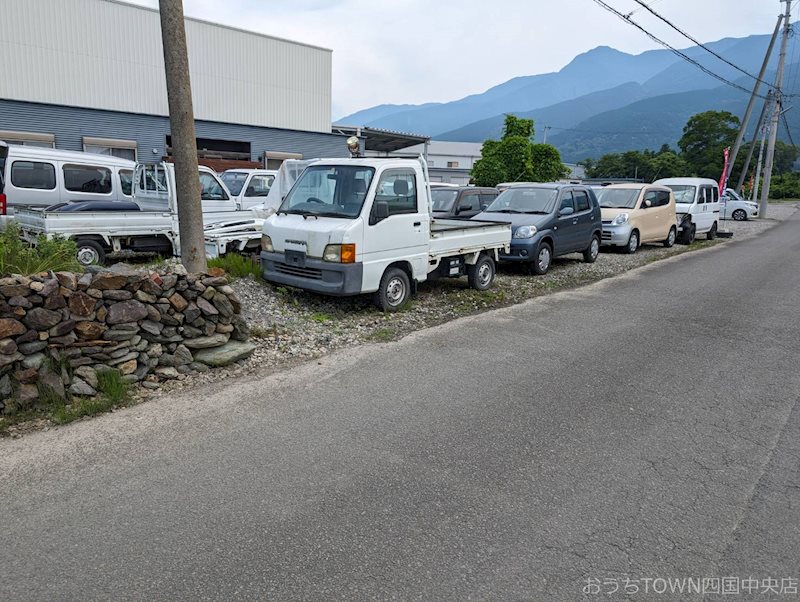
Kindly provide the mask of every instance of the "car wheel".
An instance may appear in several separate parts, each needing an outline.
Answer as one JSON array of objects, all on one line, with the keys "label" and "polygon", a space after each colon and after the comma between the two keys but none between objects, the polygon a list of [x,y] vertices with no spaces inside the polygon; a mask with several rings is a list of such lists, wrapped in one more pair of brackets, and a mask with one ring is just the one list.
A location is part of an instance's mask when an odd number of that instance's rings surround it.
[{"label": "car wheel", "polygon": [[670,230],[668,236],[663,243],[664,247],[669,248],[673,247],[676,241],[677,235],[676,228],[673,226]]},{"label": "car wheel", "polygon": [[706,237],[707,235],[707,240],[713,240],[716,238],[718,226],[717,227],[717,222],[714,222],[711,229],[707,232]]},{"label": "car wheel", "polygon": [[478,260],[476,264],[468,267],[468,283],[471,288],[482,291],[490,288],[494,280],[496,271],[494,262],[492,258],[486,255],[482,255]]},{"label": "car wheel", "polygon": [[400,310],[407,302],[410,296],[410,283],[408,275],[402,270],[398,268],[388,268],[381,279],[379,290],[375,293],[374,302],[382,311],[393,312]]},{"label": "car wheel", "polygon": [[76,256],[77,260],[82,266],[86,267],[94,265],[101,265],[105,263],[106,255],[104,248],[96,241],[88,239],[83,239],[76,242],[77,251]]},{"label": "car wheel", "polygon": [[583,252],[583,256],[584,262],[589,263],[593,263],[596,261],[600,251],[600,242],[599,238],[595,235],[593,235],[589,247]]},{"label": "car wheel", "polygon": [[692,223],[692,225],[685,229],[684,230],[681,237],[681,243],[685,245],[689,245],[693,243],[695,239],[696,233],[696,225]]},{"label": "car wheel", "polygon": [[540,275],[546,274],[550,268],[552,260],[552,249],[548,243],[540,243],[535,260],[533,261],[532,268],[533,273]]},{"label": "car wheel", "polygon": [[747,219],[747,214],[744,210],[740,209],[738,209],[733,212],[732,217],[735,221],[746,221]]},{"label": "car wheel", "polygon": [[627,244],[624,248],[624,252],[628,254],[633,254],[638,250],[639,246],[639,234],[637,230],[633,230],[631,233]]}]

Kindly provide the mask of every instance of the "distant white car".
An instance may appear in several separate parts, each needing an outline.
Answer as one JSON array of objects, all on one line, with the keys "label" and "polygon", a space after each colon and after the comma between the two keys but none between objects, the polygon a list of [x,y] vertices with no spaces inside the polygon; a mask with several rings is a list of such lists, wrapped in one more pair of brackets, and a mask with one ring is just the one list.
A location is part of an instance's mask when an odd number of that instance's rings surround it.
[{"label": "distant white car", "polygon": [[744,200],[741,196],[732,189],[728,188],[725,192],[721,199],[721,219],[732,219],[736,221],[745,221],[749,219],[758,217],[759,211],[758,204],[751,201]]}]

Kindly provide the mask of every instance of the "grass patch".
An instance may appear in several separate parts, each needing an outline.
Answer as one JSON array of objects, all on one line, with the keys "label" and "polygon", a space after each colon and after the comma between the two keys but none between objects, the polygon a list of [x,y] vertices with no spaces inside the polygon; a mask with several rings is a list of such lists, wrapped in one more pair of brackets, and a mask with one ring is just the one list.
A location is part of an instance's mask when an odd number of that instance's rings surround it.
[{"label": "grass patch", "polygon": [[215,258],[208,261],[208,268],[222,268],[232,279],[251,277],[258,280],[262,277],[260,261],[256,257],[243,255],[236,253],[229,253],[224,256]]},{"label": "grass patch", "polygon": [[35,245],[31,245],[21,239],[19,227],[14,221],[10,221],[0,235],[0,275],[20,274],[25,276],[47,271],[68,271],[79,272],[83,271],[76,258],[77,249],[74,241],[58,237],[49,239],[43,235],[39,236]]},{"label": "grass patch", "polygon": [[75,399],[71,405],[67,406],[62,401],[59,405],[55,407],[50,417],[53,422],[57,424],[66,424],[86,416],[91,416],[109,411],[113,407],[119,404],[112,402],[108,397],[99,397],[97,398],[83,398]]},{"label": "grass patch", "polygon": [[382,328],[375,331],[369,335],[369,339],[376,342],[388,342],[392,341],[396,338],[397,334],[396,330],[392,328]]},{"label": "grass patch", "polygon": [[315,322],[320,323],[324,323],[330,321],[335,318],[329,314],[322,312],[316,312],[311,315],[311,319]]},{"label": "grass patch", "polygon": [[104,395],[112,404],[116,404],[121,403],[127,400],[129,393],[129,383],[126,382],[118,370],[105,370],[97,372],[98,384],[98,391]]}]

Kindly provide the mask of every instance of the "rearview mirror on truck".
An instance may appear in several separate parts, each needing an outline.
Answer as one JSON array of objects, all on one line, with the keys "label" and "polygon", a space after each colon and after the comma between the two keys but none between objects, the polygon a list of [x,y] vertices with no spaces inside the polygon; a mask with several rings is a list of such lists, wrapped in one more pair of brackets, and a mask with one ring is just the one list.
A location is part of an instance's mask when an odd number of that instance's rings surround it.
[{"label": "rearview mirror on truck", "polygon": [[373,225],[389,217],[389,209],[387,201],[378,201],[373,205],[372,215],[370,220],[370,224]]}]

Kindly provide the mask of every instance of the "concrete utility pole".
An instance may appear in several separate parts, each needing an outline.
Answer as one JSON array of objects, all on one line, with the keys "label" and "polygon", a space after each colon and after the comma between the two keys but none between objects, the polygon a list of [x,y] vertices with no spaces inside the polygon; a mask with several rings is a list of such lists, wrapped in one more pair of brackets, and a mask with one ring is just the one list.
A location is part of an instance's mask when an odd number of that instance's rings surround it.
[{"label": "concrete utility pole", "polygon": [[766,122],[768,119],[768,111],[772,104],[772,90],[770,90],[765,101],[750,143],[746,159],[745,159],[739,179],[735,189],[740,194],[746,177],[748,172],[754,151],[755,145],[761,132],[766,132]]},{"label": "concrete utility pole", "polygon": [[739,151],[757,98],[761,83],[765,75],[780,28],[783,17],[781,14],[778,19],[771,39],[760,71],[758,75],[738,133],[730,157],[727,171],[724,175],[724,182],[728,181]]},{"label": "concrete utility pole", "polygon": [[189,272],[205,272],[207,268],[205,252],[201,193],[198,172],[197,150],[183,8],[182,0],[159,0],[163,48],[170,119],[171,135],[175,172],[181,255],[182,263]]},{"label": "concrete utility pole", "polygon": [[760,179],[763,161],[764,148],[766,143],[767,133],[767,123],[760,125],[761,139],[760,147],[756,170],[754,178],[754,185],[752,193],[752,200],[758,200],[758,195]]},{"label": "concrete utility pole", "polygon": [[769,137],[760,206],[759,217],[767,218],[767,206],[770,188],[778,126],[778,121],[783,110],[782,105],[782,82],[784,73],[787,45],[791,27],[790,16],[791,0],[780,0],[786,4],[780,55],[775,84],[775,95]]}]

